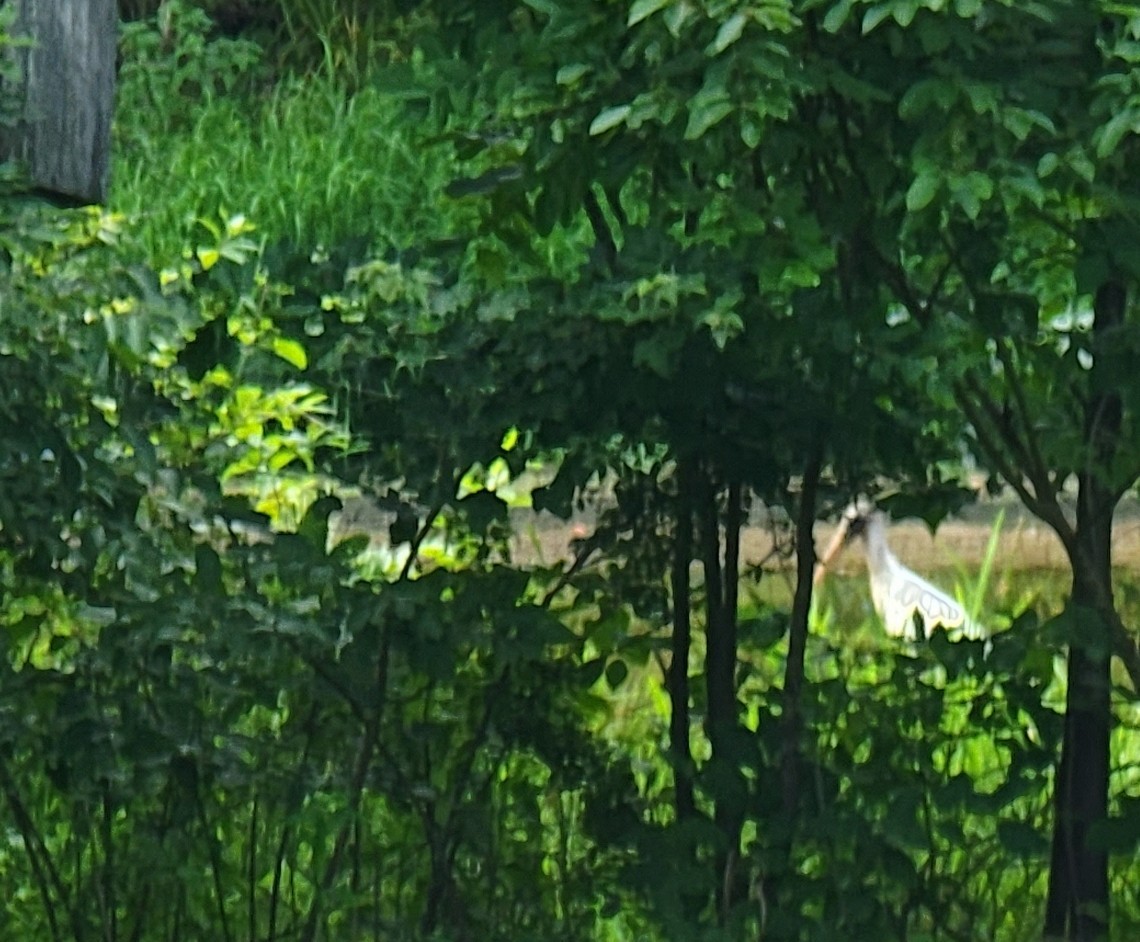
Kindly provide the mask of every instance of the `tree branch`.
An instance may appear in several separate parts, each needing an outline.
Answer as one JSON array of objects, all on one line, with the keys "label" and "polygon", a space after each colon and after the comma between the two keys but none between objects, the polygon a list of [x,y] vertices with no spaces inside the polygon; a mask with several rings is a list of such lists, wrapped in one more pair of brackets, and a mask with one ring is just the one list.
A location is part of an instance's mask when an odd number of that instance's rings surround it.
[{"label": "tree branch", "polygon": [[583,200],[585,210],[606,265],[612,270],[616,264],[617,256],[617,249],[616,242],[597,198],[593,191],[587,188]]},{"label": "tree branch", "polygon": [[572,563],[566,568],[555,583],[544,595],[538,605],[542,608],[548,608],[559,592],[569,584],[575,575],[583,569],[591,556],[600,548],[601,540],[600,534],[596,532],[587,539],[581,542]]},{"label": "tree branch", "polygon": [[444,503],[441,501],[432,507],[424,522],[411,542],[409,555],[400,572],[399,581],[405,581],[409,576],[412,568],[418,557],[419,550],[429,534],[434,522],[442,511]]},{"label": "tree branch", "polygon": [[1012,360],[1012,352],[1007,338],[1000,338],[997,342],[997,355],[1002,365],[1006,382],[1013,394],[1013,400],[1024,441],[1023,445],[1028,465],[1029,477],[1038,491],[1047,490],[1051,493],[1055,493],[1055,483],[1050,477],[1048,467],[1042,455],[1024,389]]},{"label": "tree branch", "polygon": [[[338,832],[321,880],[315,891],[301,935],[302,942],[313,942],[317,935],[323,900],[340,871],[352,824],[357,814],[367,775],[378,745],[386,700],[391,644],[390,631],[382,631],[376,665],[374,694],[375,704],[373,712],[363,728],[347,792],[347,819]],[[425,532],[437,511],[433,511],[421,532]]]},{"label": "tree branch", "polygon": [[25,846],[41,896],[54,941],[61,939],[52,898],[52,890],[64,906],[76,938],[82,938],[83,932],[77,915],[72,909],[67,890],[44,841],[20,795],[7,764],[0,755],[0,783]]},{"label": "tree branch", "polygon": [[[1000,411],[976,381],[970,384],[958,379],[953,385],[955,398],[973,427],[979,446],[996,468],[1001,477],[1013,488],[1027,508],[1056,532],[1068,552],[1075,548],[1075,533],[1058,502],[1055,486],[1046,473],[1045,480],[1035,480],[1024,471],[1029,459],[1024,444],[1002,424]],[[1032,491],[1026,485],[1027,479],[1034,486]]]},{"label": "tree branch", "polygon": [[798,810],[800,790],[800,751],[803,732],[802,704],[806,647],[809,630],[809,619],[816,560],[813,531],[816,513],[817,493],[823,458],[823,445],[816,443],[805,463],[796,526],[796,584],[789,627],[789,643],[782,700],[784,720],[782,751],[783,812],[791,819]]}]

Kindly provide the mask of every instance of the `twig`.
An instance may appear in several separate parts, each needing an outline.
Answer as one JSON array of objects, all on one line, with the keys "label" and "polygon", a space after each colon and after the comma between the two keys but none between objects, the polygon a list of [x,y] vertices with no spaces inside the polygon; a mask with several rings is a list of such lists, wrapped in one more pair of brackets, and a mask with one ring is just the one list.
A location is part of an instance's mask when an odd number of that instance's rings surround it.
[{"label": "twig", "polygon": [[1053,483],[1049,478],[1048,469],[1040,450],[1023,386],[1013,363],[1011,349],[1007,338],[1000,338],[997,343],[997,351],[1007,382],[1013,394],[1013,398],[1025,441],[1025,447],[1032,470],[1030,476],[1038,487],[1037,481],[1045,482],[1045,487],[1052,487]]},{"label": "twig", "polygon": [[419,550],[429,534],[434,523],[444,507],[444,503],[441,501],[433,506],[411,542],[409,555],[400,572],[399,581],[404,581],[409,577],[412,567],[417,561]]},{"label": "twig", "polygon": [[601,547],[601,537],[600,533],[596,533],[582,543],[570,566],[566,568],[555,583],[546,593],[539,604],[540,608],[548,608],[559,592],[568,585],[574,576],[583,569],[591,556]]}]

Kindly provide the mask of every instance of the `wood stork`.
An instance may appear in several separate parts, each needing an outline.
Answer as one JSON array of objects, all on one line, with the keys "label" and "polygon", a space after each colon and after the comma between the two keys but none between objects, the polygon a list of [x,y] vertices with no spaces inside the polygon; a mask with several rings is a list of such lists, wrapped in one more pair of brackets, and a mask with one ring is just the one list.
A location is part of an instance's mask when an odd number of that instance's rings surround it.
[{"label": "wood stork", "polygon": [[901,563],[889,548],[887,538],[888,516],[870,504],[860,503],[848,508],[837,532],[820,561],[816,574],[817,583],[831,561],[848,542],[861,536],[865,545],[872,600],[876,612],[882,620],[888,634],[895,637],[914,638],[920,623],[923,636],[928,637],[936,626],[957,630],[956,634],[973,639],[985,638],[985,631],[972,620],[958,601],[922,578]]}]

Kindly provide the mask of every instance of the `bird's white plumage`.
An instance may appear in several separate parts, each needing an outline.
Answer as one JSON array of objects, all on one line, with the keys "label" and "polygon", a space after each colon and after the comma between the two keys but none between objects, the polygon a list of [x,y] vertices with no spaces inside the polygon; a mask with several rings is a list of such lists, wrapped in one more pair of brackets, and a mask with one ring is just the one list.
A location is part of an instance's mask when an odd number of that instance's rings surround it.
[{"label": "bird's white plumage", "polygon": [[922,631],[927,637],[937,625],[966,637],[977,639],[985,636],[984,630],[969,618],[959,602],[903,565],[890,550],[887,540],[887,515],[879,510],[853,506],[846,515],[845,526],[850,532],[857,532],[865,541],[873,604],[888,634],[897,637],[913,637],[916,630],[916,614],[922,625]]}]

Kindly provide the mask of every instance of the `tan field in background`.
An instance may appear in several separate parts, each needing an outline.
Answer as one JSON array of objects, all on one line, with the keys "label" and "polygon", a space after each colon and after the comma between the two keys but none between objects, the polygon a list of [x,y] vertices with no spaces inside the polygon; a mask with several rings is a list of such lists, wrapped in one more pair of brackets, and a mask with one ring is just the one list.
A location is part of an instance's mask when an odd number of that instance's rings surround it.
[{"label": "tan field in background", "polygon": [[[983,559],[992,530],[992,520],[946,520],[933,536],[923,522],[909,520],[893,524],[889,532],[889,544],[900,560],[920,573],[948,568],[977,568]],[[1048,527],[1021,514],[1009,514],[1001,530],[996,565],[1003,570],[1069,570],[1060,541]],[[523,564],[551,563],[571,557],[571,540],[589,535],[592,531],[592,521],[564,522],[547,515],[526,513],[515,516],[514,560]],[[1114,565],[1140,571],[1140,517],[1130,513],[1119,518],[1115,528]],[[750,525],[742,535],[742,565],[754,565],[763,561],[768,569],[792,564],[772,555],[773,541],[768,529]],[[831,569],[838,574],[851,574],[865,570],[863,554],[853,545],[834,561]],[[816,553],[822,553],[835,531],[835,526],[821,523],[816,526]]]}]

